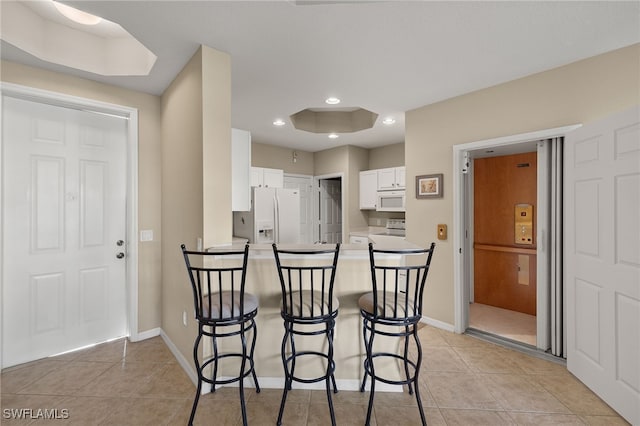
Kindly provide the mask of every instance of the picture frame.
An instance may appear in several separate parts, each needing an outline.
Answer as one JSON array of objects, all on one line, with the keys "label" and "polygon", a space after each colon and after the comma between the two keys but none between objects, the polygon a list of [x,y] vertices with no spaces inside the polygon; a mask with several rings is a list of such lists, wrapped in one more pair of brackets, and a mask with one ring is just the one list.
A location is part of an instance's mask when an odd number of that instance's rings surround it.
[{"label": "picture frame", "polygon": [[443,198],[443,174],[439,174],[434,174],[420,175],[416,176],[416,198],[418,199]]}]

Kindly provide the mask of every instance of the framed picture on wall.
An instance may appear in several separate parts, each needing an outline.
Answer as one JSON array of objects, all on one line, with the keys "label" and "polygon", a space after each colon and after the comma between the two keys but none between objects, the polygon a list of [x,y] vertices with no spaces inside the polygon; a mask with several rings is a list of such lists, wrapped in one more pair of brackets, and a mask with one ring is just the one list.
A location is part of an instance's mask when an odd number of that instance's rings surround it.
[{"label": "framed picture on wall", "polygon": [[416,176],[416,199],[439,198],[443,198],[443,174],[430,174],[428,175],[422,175]]}]

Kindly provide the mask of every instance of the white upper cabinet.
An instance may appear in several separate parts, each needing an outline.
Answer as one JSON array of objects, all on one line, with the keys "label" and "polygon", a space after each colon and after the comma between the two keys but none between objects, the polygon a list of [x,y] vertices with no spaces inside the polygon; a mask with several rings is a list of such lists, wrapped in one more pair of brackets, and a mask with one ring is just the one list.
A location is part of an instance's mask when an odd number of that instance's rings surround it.
[{"label": "white upper cabinet", "polygon": [[376,170],[378,174],[377,179],[377,189],[381,191],[388,190],[398,190],[405,189],[405,167],[404,166],[400,167],[396,167],[381,169]]},{"label": "white upper cabinet", "polygon": [[232,144],[231,148],[232,158],[232,211],[249,211],[251,207],[250,172],[251,156],[251,134],[247,131],[236,129],[232,129]]},{"label": "white upper cabinet", "polygon": [[284,171],[281,169],[276,169],[256,167],[251,167],[251,187],[263,187],[282,188],[284,185]]},{"label": "white upper cabinet", "polygon": [[377,197],[378,175],[377,170],[370,170],[368,171],[361,171],[359,177],[360,199],[360,209],[376,209]]},{"label": "white upper cabinet", "polygon": [[406,187],[406,170],[405,166],[401,166],[403,167],[396,167],[396,178],[397,188],[400,189],[405,189]]}]

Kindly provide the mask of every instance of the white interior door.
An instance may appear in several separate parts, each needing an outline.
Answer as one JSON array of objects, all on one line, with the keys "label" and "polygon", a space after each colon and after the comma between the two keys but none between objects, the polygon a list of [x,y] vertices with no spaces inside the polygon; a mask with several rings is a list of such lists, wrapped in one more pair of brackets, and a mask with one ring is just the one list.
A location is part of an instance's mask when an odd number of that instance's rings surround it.
[{"label": "white interior door", "polygon": [[313,207],[312,198],[313,176],[284,175],[284,188],[297,189],[300,195],[300,243],[307,244],[313,242]]},{"label": "white interior door", "polygon": [[567,368],[631,423],[640,425],[640,161],[640,109],[633,109],[583,127],[567,135],[565,142],[565,248],[567,320]]},{"label": "white interior door", "polygon": [[121,118],[33,102],[5,96],[3,100],[3,220],[2,227],[3,259],[3,296],[2,300],[3,332],[3,367],[17,364],[124,335],[127,329],[125,259],[116,257],[118,253],[126,254],[126,159],[127,121]]},{"label": "white interior door", "polygon": [[321,179],[320,184],[320,241],[328,243],[342,243],[342,208],[341,179]]}]

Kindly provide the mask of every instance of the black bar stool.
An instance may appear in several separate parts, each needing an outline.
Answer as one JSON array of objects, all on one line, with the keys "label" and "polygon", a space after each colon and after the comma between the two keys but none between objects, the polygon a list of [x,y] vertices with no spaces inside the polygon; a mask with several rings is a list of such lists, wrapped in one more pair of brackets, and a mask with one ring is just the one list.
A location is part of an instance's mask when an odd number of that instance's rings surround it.
[{"label": "black bar stool", "polygon": [[[257,393],[261,392],[255,371],[253,356],[255,347],[257,331],[255,320],[258,310],[258,300],[256,296],[245,292],[245,284],[249,245],[245,245],[243,250],[229,248],[204,252],[198,251],[188,251],[183,243],[181,247],[193,290],[196,318],[198,322],[198,335],[195,341],[193,354],[198,378],[197,390],[188,424],[192,426],[201,392],[203,382],[211,384],[211,392],[215,392],[217,386],[238,381],[241,405],[243,424],[247,424],[243,379],[252,374]],[[217,379],[219,360],[225,358],[240,358],[240,366],[238,376],[226,379]],[[241,353],[219,353],[216,339],[240,335],[242,349]],[[212,338],[213,355],[200,361],[199,346],[203,335]],[[204,369],[213,363],[213,372],[211,378],[204,376]],[[246,334],[252,331],[252,338],[249,351],[247,349]]]},{"label": "black bar stool", "polygon": [[[326,390],[332,425],[336,424],[331,394],[331,383],[336,394],[338,391],[334,375],[335,365],[333,358],[333,344],[335,321],[338,314],[339,301],[332,295],[340,244],[331,249],[287,250],[278,249],[273,243],[273,249],[281,285],[282,296],[281,305],[281,315],[284,321],[285,333],[282,342],[281,352],[285,375],[285,384],[277,424],[281,426],[288,391],[292,389],[292,382],[313,383],[325,380]],[[319,377],[309,378],[302,378],[295,375],[296,361],[304,356],[318,356],[327,360],[326,373]],[[311,336],[325,334],[328,345],[327,352],[297,349],[294,340],[294,336]],[[287,342],[291,352],[287,353]]]},{"label": "black bar stool", "polygon": [[[371,387],[367,415],[365,424],[369,426],[373,405],[376,380],[384,383],[396,385],[407,385],[411,395],[414,387],[422,424],[427,425],[420,397],[418,380],[422,357],[421,345],[417,333],[417,326],[422,316],[422,303],[424,287],[435,247],[434,243],[427,249],[394,250],[374,249],[373,244],[369,242],[369,251],[373,291],[360,297],[359,305],[363,321],[363,333],[366,350],[366,358],[364,362],[364,376],[360,391],[364,393],[367,377],[371,377]],[[374,362],[377,358],[394,358],[402,362],[406,379],[398,380],[389,379],[376,374]],[[402,354],[380,351],[374,352],[374,339],[376,335],[404,338],[404,349]],[[418,354],[416,361],[409,358],[409,336],[415,339]],[[389,266],[388,255],[400,255],[404,257],[403,266]],[[380,257],[387,256],[387,261],[383,261]]]}]

